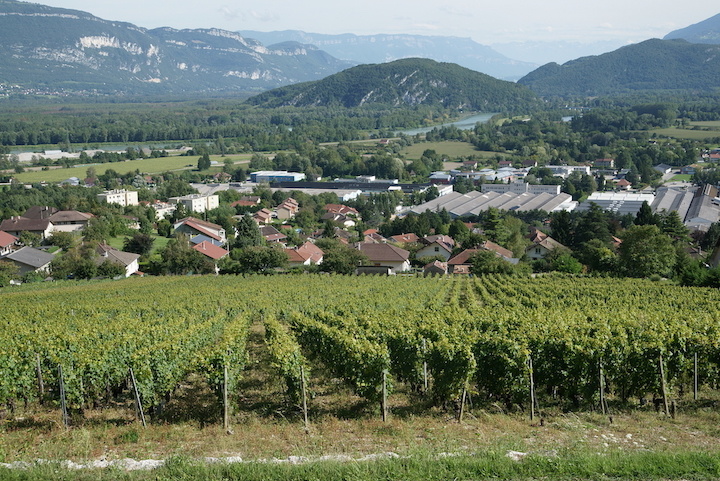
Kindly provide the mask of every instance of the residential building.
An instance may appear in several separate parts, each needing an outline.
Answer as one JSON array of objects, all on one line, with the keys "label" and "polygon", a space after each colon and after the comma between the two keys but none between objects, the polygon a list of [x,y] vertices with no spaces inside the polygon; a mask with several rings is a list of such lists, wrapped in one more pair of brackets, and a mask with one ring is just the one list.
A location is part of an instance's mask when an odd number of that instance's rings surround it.
[{"label": "residential building", "polygon": [[546,234],[531,226],[531,230],[530,241],[533,243],[525,249],[525,254],[529,259],[536,260],[543,258],[555,249],[561,249],[566,247]]},{"label": "residential building", "polygon": [[175,232],[184,234],[191,238],[201,234],[205,235],[215,240],[220,241],[223,245],[227,242],[226,233],[222,226],[199,219],[192,217],[187,217],[176,222],[173,226]]},{"label": "residential building", "polygon": [[0,225],[0,230],[8,233],[19,238],[22,232],[28,232],[38,235],[43,240],[50,236],[53,230],[53,225],[48,218],[42,219],[33,219],[20,216],[14,216],[9,219],[4,219]]},{"label": "residential building", "polygon": [[168,198],[169,202],[177,204],[183,204],[188,212],[202,213],[219,207],[219,195],[214,195],[190,194],[190,195]]},{"label": "residential building", "polygon": [[125,269],[124,277],[127,277],[138,272],[139,270],[139,261],[140,255],[138,254],[122,251],[114,248],[106,244],[99,244],[96,249],[96,251],[100,256],[95,260],[98,265],[104,262],[110,262],[119,265]]},{"label": "residential building", "polygon": [[50,265],[55,255],[27,246],[12,252],[4,257],[3,260],[11,261],[18,267],[20,277],[30,272],[38,272],[47,274],[50,270]]},{"label": "residential building", "polygon": [[138,194],[136,191],[132,191],[116,189],[114,190],[105,191],[97,196],[99,200],[124,206],[138,205]]},{"label": "residential building", "polygon": [[379,243],[361,243],[356,246],[368,259],[370,267],[371,266],[388,268],[388,274],[396,274],[402,272],[410,271],[409,251],[389,244]]},{"label": "residential building", "polygon": [[317,265],[321,264],[324,256],[324,252],[321,249],[311,242],[307,241],[302,245],[298,247],[290,249],[284,249],[288,256],[288,267],[296,267],[306,265]]},{"label": "residential building", "polygon": [[424,257],[442,257],[444,261],[450,260],[455,244],[454,240],[450,237],[445,235],[434,235],[432,236],[427,236],[420,241],[425,246],[416,252],[416,258],[420,259]]},{"label": "residential building", "polygon": [[72,210],[70,211],[59,211],[50,216],[49,219],[53,225],[52,232],[75,232],[83,230],[94,216],[92,214],[84,213]]},{"label": "residential building", "polygon": [[217,262],[219,260],[223,258],[229,254],[229,251],[208,241],[204,241],[198,244],[197,244],[192,247],[193,249],[210,258]]},{"label": "residential building", "polygon": [[19,239],[15,236],[3,231],[0,231],[0,258],[12,252],[18,244]]}]

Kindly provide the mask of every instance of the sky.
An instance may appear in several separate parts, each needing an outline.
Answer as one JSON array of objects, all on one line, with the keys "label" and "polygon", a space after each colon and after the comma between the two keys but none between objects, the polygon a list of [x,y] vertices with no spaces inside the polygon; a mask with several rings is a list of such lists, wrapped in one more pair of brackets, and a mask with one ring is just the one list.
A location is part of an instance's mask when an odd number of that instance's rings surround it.
[{"label": "sky", "polygon": [[484,45],[527,41],[570,41],[587,43],[611,40],[620,43],[633,43],[652,38],[660,38],[671,31],[699,22],[720,13],[720,4],[715,0],[609,0],[591,3],[586,0],[455,0],[451,2],[419,0],[367,0],[359,1],[337,0],[192,0],[102,0],[34,0],[42,4],[85,11],[103,19],[129,22],[143,28],[169,27],[178,28],[219,28],[232,31],[245,30],[273,31],[278,30],[301,30],[306,32],[331,34],[350,33],[361,35],[388,33],[469,37]]}]

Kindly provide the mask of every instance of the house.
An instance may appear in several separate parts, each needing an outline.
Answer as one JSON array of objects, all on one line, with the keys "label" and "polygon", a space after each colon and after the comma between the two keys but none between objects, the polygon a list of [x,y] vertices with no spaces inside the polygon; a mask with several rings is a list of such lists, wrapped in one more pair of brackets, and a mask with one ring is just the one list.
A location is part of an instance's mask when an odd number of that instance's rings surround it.
[{"label": "house", "polygon": [[173,226],[175,232],[184,234],[191,238],[197,235],[202,234],[218,241],[223,245],[227,242],[226,233],[222,226],[199,219],[192,217],[187,217],[176,222]]},{"label": "house", "polygon": [[597,159],[593,162],[593,166],[598,169],[613,169],[615,165],[615,162],[613,158],[604,158],[602,159]]},{"label": "house", "polygon": [[348,216],[353,216],[359,219],[359,212],[355,209],[351,207],[340,204],[325,204],[324,209],[329,213],[340,214]]},{"label": "house", "polygon": [[150,205],[156,212],[156,219],[161,220],[168,216],[172,215],[175,211],[177,207],[176,204],[168,203],[166,202],[156,201]]},{"label": "house", "polygon": [[84,213],[73,210],[68,211],[59,211],[53,214],[48,218],[53,225],[52,232],[75,232],[83,230],[88,224],[90,219],[94,217],[92,214]]},{"label": "house", "polygon": [[434,275],[442,276],[446,275],[448,271],[448,265],[446,262],[442,262],[438,260],[436,260],[424,266],[423,271],[424,276],[436,276]]},{"label": "house", "polygon": [[208,241],[204,241],[198,244],[197,244],[192,247],[193,249],[210,258],[217,261],[228,255],[229,251]]},{"label": "house", "polygon": [[2,259],[13,262],[18,267],[20,276],[24,275],[30,272],[50,273],[50,265],[55,255],[27,246],[12,252]]},{"label": "house", "polygon": [[272,226],[261,226],[260,231],[262,235],[268,243],[281,243],[287,239],[287,236],[274,227]]},{"label": "house", "polygon": [[48,219],[54,214],[59,212],[58,208],[47,206],[32,206],[25,211],[21,216],[30,219]]},{"label": "house", "polygon": [[562,244],[553,239],[548,235],[533,227],[531,230],[530,239],[532,243],[525,251],[525,255],[529,258],[535,260],[543,258],[552,251],[559,248],[566,248]]},{"label": "house", "polygon": [[500,168],[507,167],[511,167],[513,166],[513,162],[509,160],[503,160],[498,162],[498,167]]},{"label": "house", "polygon": [[451,257],[455,244],[454,240],[450,237],[445,235],[434,235],[430,236],[427,236],[420,241],[424,245],[416,254],[416,258],[420,259],[424,257],[434,257],[441,256],[445,262]]},{"label": "house", "polygon": [[308,241],[298,247],[290,249],[284,249],[288,256],[288,267],[296,267],[306,265],[317,265],[321,264],[324,256],[324,252],[314,244]]},{"label": "house", "polygon": [[472,265],[471,258],[474,254],[478,252],[478,249],[466,249],[447,261],[448,272],[451,274],[469,274]]},{"label": "house", "polygon": [[50,236],[53,230],[53,225],[48,218],[42,219],[35,219],[18,216],[14,216],[9,219],[3,220],[0,224],[0,231],[4,231],[19,238],[22,232],[29,232],[38,235],[41,239],[45,239]]},{"label": "house", "polygon": [[0,257],[5,256],[14,250],[14,249],[18,244],[19,239],[15,236],[3,231],[0,231]]},{"label": "house", "polygon": [[538,163],[536,160],[530,159],[526,159],[528,160],[523,160],[522,163],[523,167],[528,168],[538,167]]},{"label": "house", "polygon": [[624,178],[622,179],[621,179],[615,183],[616,187],[620,190],[628,190],[630,189],[632,185],[629,181]]},{"label": "house", "polygon": [[664,174],[668,174],[673,171],[672,170],[672,166],[662,163],[664,164],[659,164],[654,166],[653,169],[659,172],[664,175]]},{"label": "house", "polygon": [[479,166],[478,165],[477,161],[473,160],[469,160],[467,161],[463,161],[462,164],[462,168],[469,170],[473,170],[477,168]]},{"label": "house", "polygon": [[292,219],[299,210],[299,205],[297,201],[292,198],[288,198],[275,208],[276,217],[282,220]]},{"label": "house", "polygon": [[122,266],[125,270],[124,276],[128,277],[139,271],[139,261],[140,255],[138,254],[121,251],[106,244],[98,244],[96,251],[99,255],[95,262],[99,265],[105,262],[110,262]]},{"label": "house", "polygon": [[357,245],[357,249],[365,255],[368,259],[368,265],[378,267],[388,267],[388,274],[395,274],[401,272],[405,272],[410,270],[409,251],[389,244],[377,243],[361,243]]},{"label": "house", "polygon": [[491,241],[488,240],[483,242],[480,246],[481,249],[488,250],[493,252],[497,255],[505,260],[514,264],[518,263],[519,259],[513,257],[513,252]]},{"label": "house", "polygon": [[685,175],[694,175],[696,171],[695,167],[691,165],[686,165],[688,166],[683,166],[680,170],[680,174]]},{"label": "house", "polygon": [[344,214],[328,212],[321,217],[322,220],[325,221],[329,220],[335,223],[343,226],[346,228],[352,227],[356,225],[356,223],[354,219]]},{"label": "house", "polygon": [[415,243],[420,241],[420,237],[413,233],[407,233],[393,236],[390,237],[394,242],[402,244]]},{"label": "house", "polygon": [[263,208],[258,211],[253,215],[253,219],[259,224],[268,224],[272,222],[273,214],[269,209]]}]

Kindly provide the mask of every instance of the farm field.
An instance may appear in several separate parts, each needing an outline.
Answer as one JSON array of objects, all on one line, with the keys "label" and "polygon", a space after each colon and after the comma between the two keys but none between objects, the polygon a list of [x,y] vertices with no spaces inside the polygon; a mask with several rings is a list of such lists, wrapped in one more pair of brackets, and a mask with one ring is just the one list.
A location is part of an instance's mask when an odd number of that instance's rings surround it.
[{"label": "farm field", "polygon": [[[140,159],[120,162],[88,164],[67,168],[51,168],[47,171],[39,170],[28,171],[13,175],[17,180],[24,183],[57,182],[73,177],[85,178],[88,167],[93,166],[97,174],[102,175],[107,169],[112,169],[121,174],[137,170],[145,174],[156,174],[168,171],[191,169],[196,168],[199,156],[170,156],[157,158]],[[216,161],[220,165],[212,167],[220,171],[224,161],[229,159],[238,164],[246,163],[250,161],[251,154],[226,155],[225,157],[218,155],[210,156],[211,161]]]},{"label": "farm field", "polygon": [[698,121],[690,123],[688,127],[675,127],[653,130],[655,132],[659,135],[682,139],[699,140],[705,140],[720,137],[720,121]]},{"label": "farm field", "polygon": [[476,150],[474,146],[468,142],[450,141],[444,141],[440,142],[422,142],[411,145],[405,148],[402,152],[409,160],[415,160],[420,158],[425,150],[435,150],[438,154],[450,157],[466,157],[474,155],[481,156],[493,157],[496,153],[484,153]]},{"label": "farm field", "polygon": [[[703,466],[717,466],[720,395],[711,387],[718,383],[717,323],[720,295],[716,290],[679,287],[651,281],[553,276],[531,279],[507,277],[451,278],[304,276],[230,276],[139,278],[118,281],[70,282],[23,286],[0,291],[4,307],[0,337],[0,402],[7,407],[0,428],[0,463],[40,459],[166,459],[179,456],[167,469],[194,469],[191,460],[207,456],[258,459],[342,455],[354,458],[388,452],[426,462],[441,453],[454,453],[476,473],[458,479],[475,479],[482,459],[493,459],[490,469],[521,476],[523,467],[505,460],[506,451],[528,452],[560,466],[586,463],[603,470],[596,457],[625,457],[626,464],[649,454],[689,457],[676,478],[712,479],[719,471],[701,471],[692,457],[697,451],[711,457]],[[237,477],[215,474],[213,479],[262,479],[239,467]],[[391,459],[366,469],[396,470],[400,466]],[[644,460],[649,470],[642,479],[659,479],[652,462]],[[283,479],[307,479],[302,467],[297,474],[285,473]],[[678,409],[672,416],[665,411],[665,395]],[[149,427],[143,428],[136,407],[143,406]],[[699,376],[698,400],[693,397],[693,372]],[[443,479],[435,463],[428,473],[430,479]],[[306,403],[309,425],[302,422]],[[328,473],[315,479],[334,479]]]}]

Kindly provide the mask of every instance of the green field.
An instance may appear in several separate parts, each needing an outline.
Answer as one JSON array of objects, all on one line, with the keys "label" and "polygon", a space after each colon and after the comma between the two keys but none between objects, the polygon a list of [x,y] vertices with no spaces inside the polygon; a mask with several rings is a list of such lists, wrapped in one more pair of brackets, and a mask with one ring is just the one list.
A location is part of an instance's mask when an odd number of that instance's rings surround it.
[{"label": "green field", "polygon": [[434,150],[439,154],[453,158],[474,156],[494,156],[496,153],[482,152],[477,150],[471,143],[455,141],[446,141],[442,142],[424,142],[414,144],[405,148],[402,152],[409,160],[419,159],[425,150]]},{"label": "green field", "polygon": [[712,139],[710,138],[720,137],[720,121],[698,121],[696,122],[691,122],[688,127],[681,128],[675,127],[653,130],[659,135],[682,139],[699,140]]},{"label": "green field", "polygon": [[[112,169],[121,174],[137,170],[145,174],[152,174],[170,171],[196,168],[199,156],[172,156],[168,157],[141,159],[129,161],[97,164],[89,164],[68,168],[52,168],[46,171],[40,170],[29,171],[14,175],[17,180],[24,183],[37,183],[42,182],[55,183],[72,177],[85,178],[88,167],[93,166],[97,175],[101,175],[108,169]],[[219,170],[225,160],[229,159],[236,163],[248,163],[252,154],[239,154],[222,157],[218,155],[211,156],[211,161],[217,161],[221,166],[213,168]]]},{"label": "green field", "polygon": [[680,174],[673,176],[670,180],[670,182],[690,182],[692,178],[692,175],[688,174]]}]

